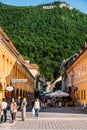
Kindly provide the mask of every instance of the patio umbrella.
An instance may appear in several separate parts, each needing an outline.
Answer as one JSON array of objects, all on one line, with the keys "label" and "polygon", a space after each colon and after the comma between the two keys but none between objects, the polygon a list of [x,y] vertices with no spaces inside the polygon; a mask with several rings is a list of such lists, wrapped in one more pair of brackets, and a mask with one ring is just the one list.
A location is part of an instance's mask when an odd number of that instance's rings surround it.
[{"label": "patio umbrella", "polygon": [[69,94],[60,90],[57,90],[57,91],[50,93],[49,94],[50,97],[65,97],[69,96]]},{"label": "patio umbrella", "polygon": [[53,92],[46,94],[46,96],[50,96],[54,95],[54,92]]}]

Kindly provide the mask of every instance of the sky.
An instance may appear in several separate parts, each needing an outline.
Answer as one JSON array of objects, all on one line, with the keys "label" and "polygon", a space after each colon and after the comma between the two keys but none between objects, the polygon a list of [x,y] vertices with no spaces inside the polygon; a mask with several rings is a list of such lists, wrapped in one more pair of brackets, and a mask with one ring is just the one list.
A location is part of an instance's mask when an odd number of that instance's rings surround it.
[{"label": "sky", "polygon": [[17,6],[28,6],[32,5],[33,6],[41,4],[50,3],[52,2],[57,1],[65,2],[70,5],[74,8],[78,9],[82,12],[86,14],[87,14],[87,0],[0,0],[0,2],[4,3],[5,4]]}]

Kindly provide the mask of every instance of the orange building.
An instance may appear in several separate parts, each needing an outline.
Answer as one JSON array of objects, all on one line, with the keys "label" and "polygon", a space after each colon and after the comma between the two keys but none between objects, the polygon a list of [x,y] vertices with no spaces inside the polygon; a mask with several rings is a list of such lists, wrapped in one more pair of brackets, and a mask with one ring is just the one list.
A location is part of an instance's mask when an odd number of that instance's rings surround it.
[{"label": "orange building", "polygon": [[[26,65],[26,61],[24,61],[24,60],[20,54],[13,45],[11,41],[7,36],[4,31],[3,31],[1,27],[0,30],[0,100],[4,97],[10,97],[15,96],[16,97],[20,95],[22,97],[26,96],[28,94],[34,94],[35,80],[35,78],[29,70],[29,69]],[[7,91],[7,86],[9,86],[13,87],[13,91]]]},{"label": "orange building", "polygon": [[64,89],[70,93],[72,101],[74,104],[72,105],[80,105],[86,107],[87,103],[87,42],[85,42],[85,46],[80,49],[79,52],[78,52],[74,55],[63,62],[62,67],[62,78],[63,76],[62,81],[63,79],[62,83],[62,86],[66,86],[65,87]]}]

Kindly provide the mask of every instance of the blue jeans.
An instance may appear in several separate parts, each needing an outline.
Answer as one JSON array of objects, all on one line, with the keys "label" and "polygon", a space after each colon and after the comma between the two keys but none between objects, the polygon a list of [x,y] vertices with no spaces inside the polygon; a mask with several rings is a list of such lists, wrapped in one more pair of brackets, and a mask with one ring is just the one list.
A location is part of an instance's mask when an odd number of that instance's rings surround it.
[{"label": "blue jeans", "polygon": [[39,109],[37,108],[35,108],[35,117],[38,117],[39,113]]},{"label": "blue jeans", "polygon": [[4,119],[2,119],[5,123],[7,119],[7,108],[6,108],[4,109],[3,110],[3,117],[2,118]]}]

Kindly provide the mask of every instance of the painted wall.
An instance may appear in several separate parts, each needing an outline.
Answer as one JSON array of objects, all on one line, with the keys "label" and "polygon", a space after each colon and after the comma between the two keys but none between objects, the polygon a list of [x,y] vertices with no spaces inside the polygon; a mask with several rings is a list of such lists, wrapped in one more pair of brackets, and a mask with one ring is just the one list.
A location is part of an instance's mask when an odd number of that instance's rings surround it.
[{"label": "painted wall", "polygon": [[[30,93],[34,94],[34,78],[31,73],[30,73],[28,69],[24,64],[24,59],[22,57],[13,45],[11,41],[9,40],[7,36],[0,27],[0,100],[4,97],[16,96],[21,95],[19,96],[23,97],[27,94]],[[27,79],[27,82],[26,83],[22,82],[13,83],[11,82],[13,78],[18,79]],[[12,86],[14,89],[14,91],[10,92],[9,93],[6,89],[7,86]]]},{"label": "painted wall", "polygon": [[[77,104],[79,104],[85,106],[87,105],[87,48],[76,60],[67,70],[68,79],[67,86],[72,88],[72,92],[71,95],[73,99],[75,98]],[[75,89],[76,87],[76,91]]]}]

